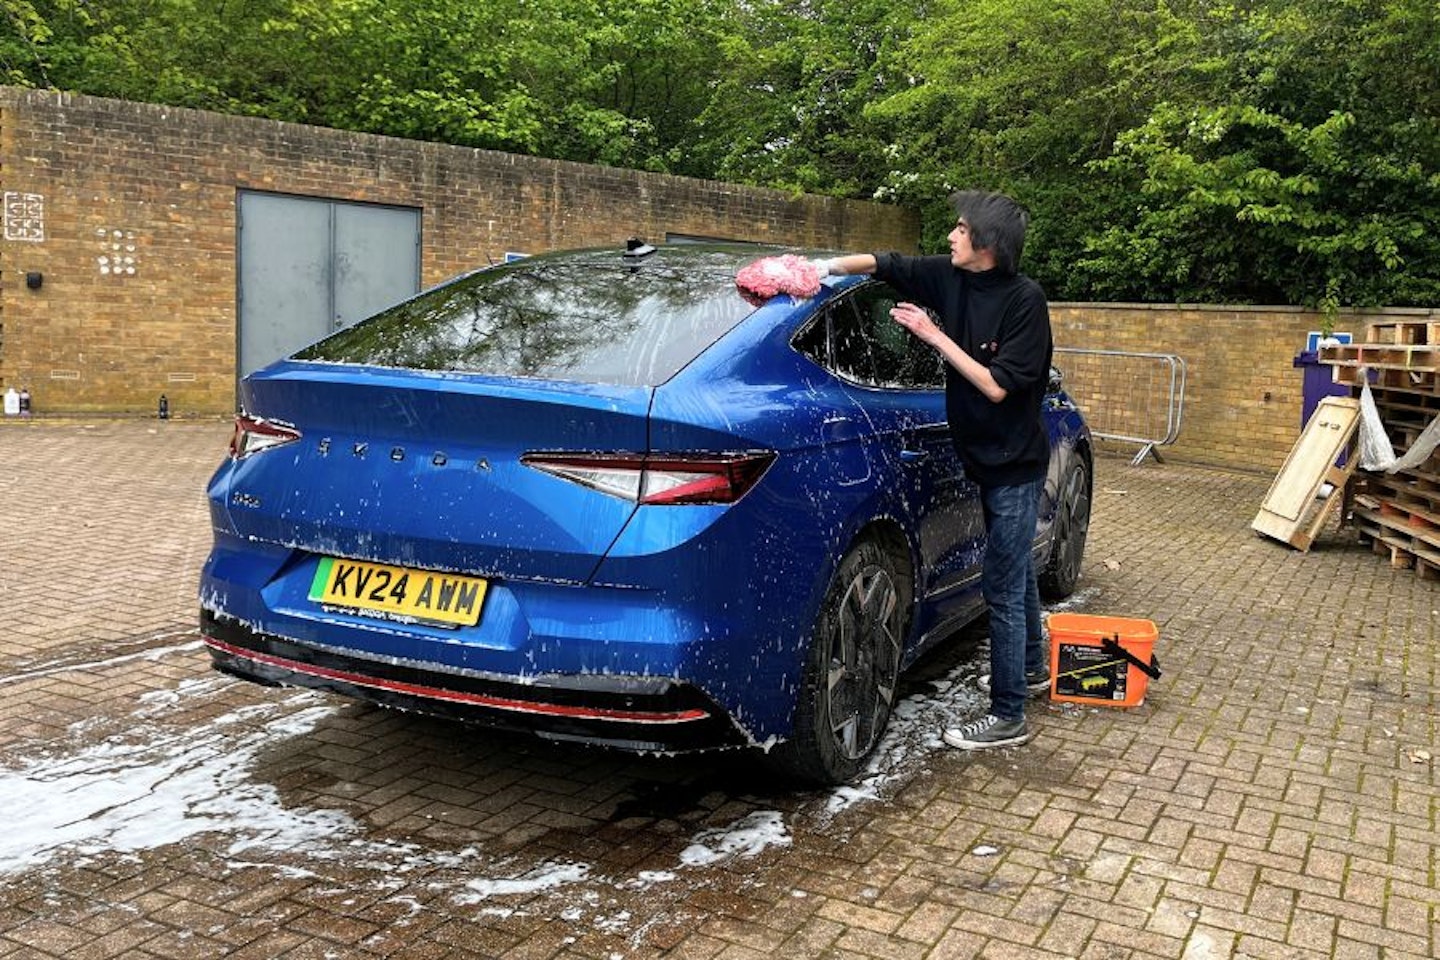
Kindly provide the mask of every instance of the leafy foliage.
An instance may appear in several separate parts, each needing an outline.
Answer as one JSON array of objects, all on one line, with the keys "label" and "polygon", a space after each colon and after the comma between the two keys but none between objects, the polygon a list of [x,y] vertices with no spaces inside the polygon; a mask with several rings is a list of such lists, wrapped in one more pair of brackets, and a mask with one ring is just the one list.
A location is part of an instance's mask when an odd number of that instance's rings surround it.
[{"label": "leafy foliage", "polygon": [[1118,136],[1112,155],[1089,166],[1099,177],[1129,185],[1137,200],[1089,238],[1079,270],[1099,296],[1145,299],[1303,303],[1315,306],[1433,304],[1440,295],[1440,240],[1434,232],[1440,201],[1440,97],[1436,97],[1440,63],[1440,15],[1434,5],[1400,0],[1304,0],[1255,10],[1238,25],[1221,25],[1206,39],[1213,56],[1233,68],[1227,76],[1186,101],[1159,101],[1143,122]]},{"label": "leafy foliage", "polygon": [[1009,191],[1033,211],[1024,267],[1056,298],[1299,303],[1319,306],[1435,304],[1440,289],[1440,7],[1426,0],[627,0],[0,0],[0,82],[216,110],[574,160],[908,204],[925,211],[925,247],[942,250],[952,217],[944,198],[957,187],[980,186]]},{"label": "leafy foliage", "polygon": [[883,149],[864,109],[886,86],[878,66],[885,53],[910,33],[909,24],[923,13],[924,3],[902,0],[757,0],[734,3],[721,50],[722,63],[712,95],[699,119],[700,143],[711,159],[713,174],[728,180],[838,196],[864,196],[872,192],[885,170]]}]

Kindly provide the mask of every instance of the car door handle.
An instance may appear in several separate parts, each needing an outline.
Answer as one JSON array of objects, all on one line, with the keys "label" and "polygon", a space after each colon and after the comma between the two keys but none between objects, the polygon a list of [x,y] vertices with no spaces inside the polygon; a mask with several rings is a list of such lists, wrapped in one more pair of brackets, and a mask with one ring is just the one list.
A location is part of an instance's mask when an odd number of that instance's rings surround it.
[{"label": "car door handle", "polygon": [[904,463],[918,463],[930,457],[928,451],[908,449],[902,449],[900,452],[900,460]]}]

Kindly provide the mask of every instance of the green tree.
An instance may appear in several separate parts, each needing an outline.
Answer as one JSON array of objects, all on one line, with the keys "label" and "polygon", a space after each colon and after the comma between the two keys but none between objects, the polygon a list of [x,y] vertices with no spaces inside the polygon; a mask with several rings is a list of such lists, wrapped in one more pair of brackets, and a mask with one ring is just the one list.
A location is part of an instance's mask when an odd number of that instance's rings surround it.
[{"label": "green tree", "polygon": [[106,0],[1,0],[0,57],[8,82],[304,122],[562,158],[706,175],[714,171],[697,168],[689,144],[694,119],[704,107],[716,78],[715,27],[724,23],[720,0],[496,0],[482,5],[464,0]]},{"label": "green tree", "polygon": [[985,186],[1011,192],[1034,213],[1024,266],[1057,298],[1298,302],[1318,305],[1433,304],[1440,293],[1440,8],[1429,0],[694,0],[80,0],[0,0],[0,68],[5,82],[299,121],[356,130],[913,205],[925,212],[925,247],[941,250],[952,219],[944,198],[958,187]]},{"label": "green tree", "polygon": [[39,10],[28,0],[0,0],[0,45],[0,70],[4,71],[0,78],[5,84],[31,87],[49,85],[47,48],[52,36],[51,29],[43,11]]},{"label": "green tree", "polygon": [[308,118],[306,94],[314,61],[306,49],[284,45],[284,36],[272,36],[265,26],[288,10],[288,0],[109,0],[104,4],[75,0],[2,0],[7,17],[0,27],[0,50],[9,83],[77,91],[101,96],[299,120]]},{"label": "green tree", "polygon": [[1197,28],[1194,19],[1166,4],[1133,0],[939,0],[910,38],[884,64],[889,95],[873,103],[867,113],[884,131],[889,169],[877,196],[925,207],[926,246],[940,250],[954,218],[943,199],[956,188],[978,186],[1004,190],[1023,202],[1033,213],[1024,266],[1056,297],[1081,298],[1087,292],[1072,268],[1091,230],[1126,200],[1119,188],[1086,166],[1108,156],[1118,135],[1143,119],[1157,96],[1182,94],[1207,67],[1196,64]]},{"label": "green tree", "polygon": [[697,140],[716,174],[724,179],[792,190],[851,197],[872,195],[887,169],[883,144],[865,114],[866,106],[883,94],[885,82],[879,65],[886,52],[905,40],[925,7],[923,0],[851,0],[756,0],[731,4],[730,25],[721,32],[723,68],[711,99],[699,119]]},{"label": "green tree", "polygon": [[690,173],[686,143],[689,122],[702,107],[713,62],[713,0],[547,0],[498,0],[484,5],[462,0],[430,0],[402,4],[387,0],[293,0],[290,20],[271,23],[272,32],[291,31],[323,56],[331,83],[316,95],[317,121],[344,128],[598,163]]},{"label": "green tree", "polygon": [[1235,302],[1290,302],[1317,306],[1432,305],[1440,294],[1440,7],[1417,0],[1290,0],[1258,6],[1237,19],[1216,25],[1204,38],[1211,59],[1229,65],[1225,75],[1190,99],[1157,103],[1146,120],[1119,137],[1114,154],[1090,168],[1134,198],[1091,238],[1078,267],[1098,297]]}]

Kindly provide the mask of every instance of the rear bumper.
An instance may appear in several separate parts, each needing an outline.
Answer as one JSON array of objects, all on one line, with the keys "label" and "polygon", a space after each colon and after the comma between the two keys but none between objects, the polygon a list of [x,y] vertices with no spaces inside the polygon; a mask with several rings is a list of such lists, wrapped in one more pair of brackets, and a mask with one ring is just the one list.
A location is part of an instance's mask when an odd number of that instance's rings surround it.
[{"label": "rear bumper", "polygon": [[294,686],[327,691],[393,708],[509,730],[529,732],[546,738],[579,741],[636,751],[680,752],[746,745],[750,742],[722,708],[694,686],[661,678],[595,675],[507,678],[437,668],[432,664],[373,659],[257,631],[235,619],[201,608],[201,635],[217,670],[258,684]]}]

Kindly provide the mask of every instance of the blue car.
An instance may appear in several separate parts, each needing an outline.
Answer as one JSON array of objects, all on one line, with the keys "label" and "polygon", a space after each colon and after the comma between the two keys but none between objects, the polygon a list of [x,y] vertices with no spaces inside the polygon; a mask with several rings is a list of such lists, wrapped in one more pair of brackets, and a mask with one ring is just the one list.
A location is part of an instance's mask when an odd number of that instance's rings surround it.
[{"label": "blue car", "polygon": [[[978,576],[984,538],[979,493],[958,462],[945,421],[942,361],[888,316],[898,294],[870,277],[832,277],[812,299],[778,295],[757,308],[736,292],[736,271],[772,250],[746,245],[632,245],[628,248],[561,252],[482,269],[437,286],[244,378],[231,449],[207,488],[215,539],[199,587],[203,639],[219,671],[259,683],[311,687],[407,710],[642,752],[755,747],[799,782],[842,783],[862,770],[888,724],[899,674],[926,650],[984,612]],[[1092,491],[1092,437],[1055,373],[1044,412],[1053,449],[1034,549],[1044,594],[1066,597],[1080,576]]]}]

